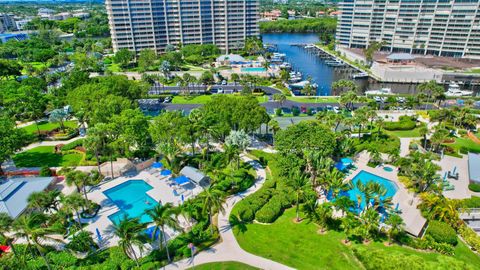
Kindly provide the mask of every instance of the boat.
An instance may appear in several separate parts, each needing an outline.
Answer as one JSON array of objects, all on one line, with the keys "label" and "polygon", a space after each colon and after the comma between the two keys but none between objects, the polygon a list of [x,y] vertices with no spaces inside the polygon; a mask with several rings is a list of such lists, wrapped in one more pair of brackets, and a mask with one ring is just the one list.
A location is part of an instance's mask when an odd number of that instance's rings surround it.
[{"label": "boat", "polygon": [[391,95],[393,94],[391,89],[389,88],[381,88],[383,89],[375,90],[371,90],[365,91],[365,94],[368,95]]},{"label": "boat", "polygon": [[300,72],[295,72],[293,71],[289,73],[289,82],[292,83],[296,83],[301,81],[302,79],[302,73]]},{"label": "boat", "polygon": [[284,62],[278,66],[282,69],[291,69],[291,64],[287,62]]},{"label": "boat", "polygon": [[462,90],[461,90],[459,85],[455,83],[450,83],[448,89],[445,93],[446,96],[449,97],[459,97],[472,96],[473,92],[474,91]]},{"label": "boat", "polygon": [[368,73],[364,72],[360,72],[362,73],[353,74],[352,77],[354,79],[358,79],[365,78],[369,77]]},{"label": "boat", "polygon": [[273,53],[273,58],[285,58],[286,56],[286,54],[282,53]]},{"label": "boat", "polygon": [[313,45],[306,45],[304,48],[306,49],[315,48],[315,46]]},{"label": "boat", "polygon": [[346,65],[341,61],[337,60],[328,60],[324,62],[326,63],[324,64],[334,67],[338,67]]},{"label": "boat", "polygon": [[301,81],[297,83],[289,84],[290,91],[291,90],[302,90],[307,84],[311,84],[312,88],[316,90],[318,87],[319,86],[315,83],[311,83],[310,81],[306,80],[305,81]]}]

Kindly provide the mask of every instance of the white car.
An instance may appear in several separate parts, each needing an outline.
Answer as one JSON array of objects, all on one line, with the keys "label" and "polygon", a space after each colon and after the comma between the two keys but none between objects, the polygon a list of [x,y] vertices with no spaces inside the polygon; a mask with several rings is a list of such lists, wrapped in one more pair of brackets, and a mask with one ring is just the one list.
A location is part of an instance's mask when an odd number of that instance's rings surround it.
[{"label": "white car", "polygon": [[382,100],[379,96],[375,96],[373,99],[377,102],[381,102]]},{"label": "white car", "polygon": [[333,107],[333,112],[338,114],[340,111],[339,107],[338,106],[334,106],[336,107]]},{"label": "white car", "polygon": [[225,92],[224,91],[223,88],[218,88],[217,93],[221,94]]}]

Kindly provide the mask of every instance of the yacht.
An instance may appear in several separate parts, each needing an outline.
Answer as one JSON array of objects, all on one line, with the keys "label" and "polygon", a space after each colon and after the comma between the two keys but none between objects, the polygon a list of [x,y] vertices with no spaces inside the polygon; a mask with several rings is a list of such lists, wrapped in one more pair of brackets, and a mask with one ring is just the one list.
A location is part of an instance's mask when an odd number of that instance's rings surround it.
[{"label": "yacht", "polygon": [[448,89],[445,93],[446,96],[449,97],[457,97],[472,96],[473,92],[474,91],[461,90],[459,85],[455,83],[450,83]]},{"label": "yacht", "polygon": [[360,72],[362,73],[353,74],[352,77],[354,79],[358,79],[365,78],[369,77],[368,73],[364,72]]},{"label": "yacht", "polygon": [[379,90],[371,90],[365,91],[365,94],[368,95],[391,95],[393,94],[391,89],[389,88],[383,88]]},{"label": "yacht", "polygon": [[290,72],[289,76],[290,78],[289,77],[289,82],[293,83],[300,82],[302,79],[302,73],[298,72]]},{"label": "yacht", "polygon": [[315,48],[315,46],[313,45],[306,45],[304,48],[306,49]]},{"label": "yacht", "polygon": [[286,56],[286,54],[282,53],[273,53],[273,58],[285,58]]},{"label": "yacht", "polygon": [[283,62],[279,67],[282,69],[291,69],[291,64],[287,62]]}]

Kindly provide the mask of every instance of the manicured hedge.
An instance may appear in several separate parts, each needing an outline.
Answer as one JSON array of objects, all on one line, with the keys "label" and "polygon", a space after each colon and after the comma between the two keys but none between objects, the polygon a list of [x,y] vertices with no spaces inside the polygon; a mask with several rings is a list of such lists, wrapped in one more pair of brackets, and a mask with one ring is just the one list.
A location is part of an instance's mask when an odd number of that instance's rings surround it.
[{"label": "manicured hedge", "polygon": [[406,116],[401,116],[398,122],[385,122],[384,125],[384,129],[392,131],[399,130],[411,130],[415,128],[416,126],[416,122],[412,117]]},{"label": "manicured hedge", "polygon": [[476,192],[480,192],[480,184],[479,184],[472,183],[471,185],[470,183],[468,187],[471,191]]},{"label": "manicured hedge", "polygon": [[480,197],[476,196],[472,196],[471,198],[464,199],[460,201],[461,207],[462,208],[480,208]]},{"label": "manicured hedge", "polygon": [[83,145],[84,141],[84,139],[80,139],[76,140],[63,146],[62,146],[61,150],[64,151],[74,150],[76,147],[81,146]]},{"label": "manicured hedge", "polygon": [[281,216],[284,210],[292,205],[290,198],[288,194],[284,192],[280,192],[271,197],[271,199],[256,213],[255,218],[258,222],[267,223],[271,223],[275,221],[279,216]]},{"label": "manicured hedge", "polygon": [[441,243],[446,243],[452,245],[456,245],[458,240],[457,239],[457,235],[455,231],[451,226],[446,223],[438,221],[430,221],[429,224],[427,231],[427,235],[431,236],[436,242]]}]

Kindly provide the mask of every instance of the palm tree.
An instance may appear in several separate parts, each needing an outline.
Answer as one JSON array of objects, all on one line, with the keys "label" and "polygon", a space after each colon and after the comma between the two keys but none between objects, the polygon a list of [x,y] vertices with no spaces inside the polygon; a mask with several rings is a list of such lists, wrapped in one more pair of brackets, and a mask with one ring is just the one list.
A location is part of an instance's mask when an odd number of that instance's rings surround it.
[{"label": "palm tree", "polygon": [[213,236],[213,226],[212,217],[215,211],[219,211],[224,213],[224,208],[222,204],[224,200],[224,196],[223,192],[219,190],[215,187],[211,185],[207,188],[201,193],[200,193],[198,197],[201,202],[203,214],[207,213],[209,217],[209,221],[210,225],[211,233]]},{"label": "palm tree", "polygon": [[311,222],[317,222],[319,218],[317,210],[317,200],[316,196],[311,196],[313,197],[308,198],[302,206],[302,210],[304,213],[307,219]]},{"label": "palm tree", "polygon": [[134,249],[134,246],[138,246],[141,252],[143,249],[143,245],[146,240],[146,236],[143,232],[146,228],[146,224],[140,222],[139,218],[129,218],[125,215],[114,227],[114,233],[119,239],[119,245],[127,256],[132,256],[136,263],[138,268],[140,266],[139,264],[137,255]]},{"label": "palm tree", "polygon": [[365,199],[365,201],[366,209],[370,208],[371,199],[372,199],[374,195],[370,185],[367,184],[371,182],[372,181],[366,183],[365,185],[362,181],[358,180],[356,184],[358,189]]},{"label": "palm tree", "polygon": [[359,217],[361,225],[359,228],[359,231],[362,238],[367,241],[371,240],[372,234],[378,227],[380,221],[380,217],[377,211],[371,208],[362,212]]},{"label": "palm tree", "polygon": [[403,220],[399,215],[395,214],[390,214],[385,222],[386,224],[390,226],[388,230],[389,245],[390,244],[392,244],[393,240],[394,237],[403,230],[403,224],[404,226]]},{"label": "palm tree", "polygon": [[39,211],[45,211],[52,210],[57,211],[58,209],[58,202],[59,202],[58,198],[60,197],[61,193],[59,190],[53,190],[51,191],[47,191],[35,192],[30,194],[27,199],[28,205],[31,208],[33,208]]},{"label": "palm tree", "polygon": [[299,213],[300,201],[304,199],[305,194],[308,190],[309,186],[309,182],[307,178],[301,173],[298,172],[293,174],[290,177],[290,181],[287,182],[287,185],[292,189],[295,194],[296,206],[296,221],[299,222],[300,220]]},{"label": "palm tree", "polygon": [[22,238],[26,239],[28,248],[33,245],[45,262],[48,269],[50,270],[51,267],[47,258],[44,253],[45,248],[40,242],[48,241],[63,242],[56,238],[50,236],[58,231],[50,227],[45,226],[46,222],[49,219],[46,215],[36,212],[26,214],[22,215],[13,222],[13,228],[15,232],[15,238]]},{"label": "palm tree", "polygon": [[164,243],[167,255],[168,262],[171,262],[170,254],[169,253],[166,235],[165,231],[165,227],[167,226],[173,229],[177,230],[181,229],[178,223],[178,221],[174,216],[174,209],[172,203],[167,203],[163,205],[158,204],[153,208],[146,211],[146,213],[152,220],[155,225],[154,229],[152,233],[152,240],[154,239],[158,231],[161,231],[161,237],[158,238],[159,242],[159,247],[162,247],[162,242]]},{"label": "palm tree", "polygon": [[326,230],[328,222],[331,219],[332,215],[332,208],[330,203],[326,202],[327,203],[320,204],[318,208],[317,207],[318,218],[317,223],[321,228],[321,232],[323,232]]},{"label": "palm tree", "polygon": [[427,136],[429,132],[428,128],[426,125],[424,126],[419,129],[419,133],[423,138],[423,148],[426,149],[427,143]]},{"label": "palm tree", "polygon": [[350,238],[360,226],[360,223],[356,216],[355,217],[352,213],[348,213],[346,217],[343,218],[340,226],[344,231],[346,235],[345,243],[348,243],[350,240]]},{"label": "palm tree", "polygon": [[13,252],[17,258],[18,254],[15,247],[13,243],[15,239],[7,235],[10,231],[11,233],[13,225],[12,227],[13,219],[6,213],[1,211],[0,216],[0,238],[5,240],[6,244],[11,247],[11,248]]},{"label": "palm tree", "polygon": [[348,110],[352,110],[353,108],[353,103],[358,99],[357,94],[355,91],[351,90],[348,91],[343,93],[341,93],[340,97],[339,102],[341,106]]},{"label": "palm tree", "polygon": [[84,208],[87,204],[86,200],[84,199],[80,193],[73,193],[71,194],[63,197],[61,200],[63,206],[68,212],[76,215],[78,223],[80,229],[83,230],[82,226],[81,219],[79,212],[80,209],[84,209]]},{"label": "palm tree", "polygon": [[336,209],[341,211],[342,215],[343,217],[347,211],[351,208],[355,206],[355,203],[347,196],[340,196],[333,201],[333,204]]},{"label": "palm tree", "polygon": [[273,95],[273,100],[277,102],[280,106],[278,107],[282,107],[283,104],[286,100],[286,96],[284,94],[280,93],[277,93]]},{"label": "palm tree", "polygon": [[327,174],[327,183],[329,188],[332,192],[332,195],[335,199],[339,193],[340,194],[341,191],[345,191],[349,189],[349,187],[348,183],[344,181],[344,176],[341,172],[334,168],[334,169]]}]

